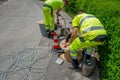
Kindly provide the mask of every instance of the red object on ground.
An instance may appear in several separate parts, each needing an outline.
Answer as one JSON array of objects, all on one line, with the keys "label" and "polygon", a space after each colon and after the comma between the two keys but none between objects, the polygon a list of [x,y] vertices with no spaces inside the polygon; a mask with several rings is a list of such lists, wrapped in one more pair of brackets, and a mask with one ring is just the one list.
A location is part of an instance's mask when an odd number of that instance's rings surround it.
[{"label": "red object on ground", "polygon": [[54,36],[53,43],[53,49],[59,49],[60,48],[59,44],[59,40],[57,38],[57,34],[58,33],[54,32]]},{"label": "red object on ground", "polygon": [[68,46],[64,45],[64,49],[65,48]]}]

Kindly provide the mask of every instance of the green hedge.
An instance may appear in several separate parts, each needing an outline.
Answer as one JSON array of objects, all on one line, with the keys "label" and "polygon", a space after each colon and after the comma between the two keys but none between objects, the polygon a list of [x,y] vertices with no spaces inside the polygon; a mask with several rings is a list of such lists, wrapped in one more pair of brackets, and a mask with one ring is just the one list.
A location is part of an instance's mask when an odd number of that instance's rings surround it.
[{"label": "green hedge", "polygon": [[107,29],[108,36],[108,40],[104,46],[99,46],[98,49],[100,55],[102,66],[102,71],[101,76],[102,74],[102,80],[120,80],[120,76],[119,78],[120,72],[120,0],[69,0],[69,6],[68,6],[65,8],[67,12],[69,12],[73,17],[75,16],[77,11],[82,9],[83,10],[88,13],[93,14],[97,17],[98,17],[105,27],[106,31]]}]

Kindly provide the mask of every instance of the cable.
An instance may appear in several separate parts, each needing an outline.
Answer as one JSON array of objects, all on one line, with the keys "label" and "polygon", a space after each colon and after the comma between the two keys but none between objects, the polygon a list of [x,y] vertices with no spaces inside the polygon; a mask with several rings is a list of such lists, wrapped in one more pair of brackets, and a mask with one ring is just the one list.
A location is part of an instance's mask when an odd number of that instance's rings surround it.
[{"label": "cable", "polygon": [[[42,48],[26,48],[22,50],[17,53],[18,54],[8,55],[0,57],[0,61],[1,65],[4,64],[2,65],[7,65],[3,62],[7,62],[5,61],[8,60],[12,63],[10,65],[10,62],[6,69],[1,69],[0,72],[0,80],[12,80],[14,77],[14,75],[18,75],[15,77],[20,77],[16,79],[19,80],[43,80],[45,77],[45,70],[47,67],[48,66],[38,67],[34,67],[40,60],[45,59],[48,57],[48,54],[50,51],[46,52],[46,50]],[[47,54],[42,56],[41,55],[37,55],[39,54],[38,51],[38,50],[42,50],[44,53],[48,53]],[[38,77],[33,77],[36,76]]]},{"label": "cable", "polygon": [[59,15],[63,20],[65,28],[66,28],[66,22],[62,15]]}]

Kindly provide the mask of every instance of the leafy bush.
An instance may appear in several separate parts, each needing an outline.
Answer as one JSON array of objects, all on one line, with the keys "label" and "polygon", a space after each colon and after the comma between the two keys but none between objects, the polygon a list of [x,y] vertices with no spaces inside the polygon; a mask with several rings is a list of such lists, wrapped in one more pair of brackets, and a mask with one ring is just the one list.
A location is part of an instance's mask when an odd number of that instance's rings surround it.
[{"label": "leafy bush", "polygon": [[105,27],[106,31],[107,29],[108,36],[108,40],[104,46],[99,46],[98,49],[100,50],[98,50],[101,57],[99,58],[101,58],[102,66],[102,80],[120,80],[120,76],[119,78],[120,72],[120,33],[119,35],[120,31],[120,1],[118,0],[69,0],[69,5],[66,9],[65,7],[66,11],[68,11],[73,17],[75,16],[77,11],[82,9],[83,10],[87,13],[93,14],[97,17],[98,17]]}]

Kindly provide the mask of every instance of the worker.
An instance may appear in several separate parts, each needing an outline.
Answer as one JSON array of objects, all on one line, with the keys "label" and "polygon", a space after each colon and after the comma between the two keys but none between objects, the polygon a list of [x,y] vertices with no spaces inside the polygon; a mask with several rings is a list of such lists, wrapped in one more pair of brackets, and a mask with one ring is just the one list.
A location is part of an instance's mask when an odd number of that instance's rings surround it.
[{"label": "worker", "polygon": [[83,10],[80,10],[77,15],[76,15],[72,21],[72,30],[71,37],[68,42],[67,41],[65,45],[70,47],[70,53],[72,64],[72,66],[74,69],[78,69],[79,67],[79,63],[77,59],[77,51],[81,50],[86,49],[85,51],[86,57],[86,61],[87,59],[89,60],[94,49],[94,47],[96,47],[98,45],[103,45],[106,40],[107,34],[105,29],[104,28],[104,27],[98,18],[97,19],[94,15],[85,13],[84,12]]},{"label": "worker", "polygon": [[52,36],[55,29],[54,16],[54,11],[57,11],[55,12],[57,17],[58,15],[59,17],[59,13],[62,8],[68,4],[68,0],[47,0],[43,6],[42,8],[44,15],[45,25],[45,29],[49,38],[50,37]]}]

